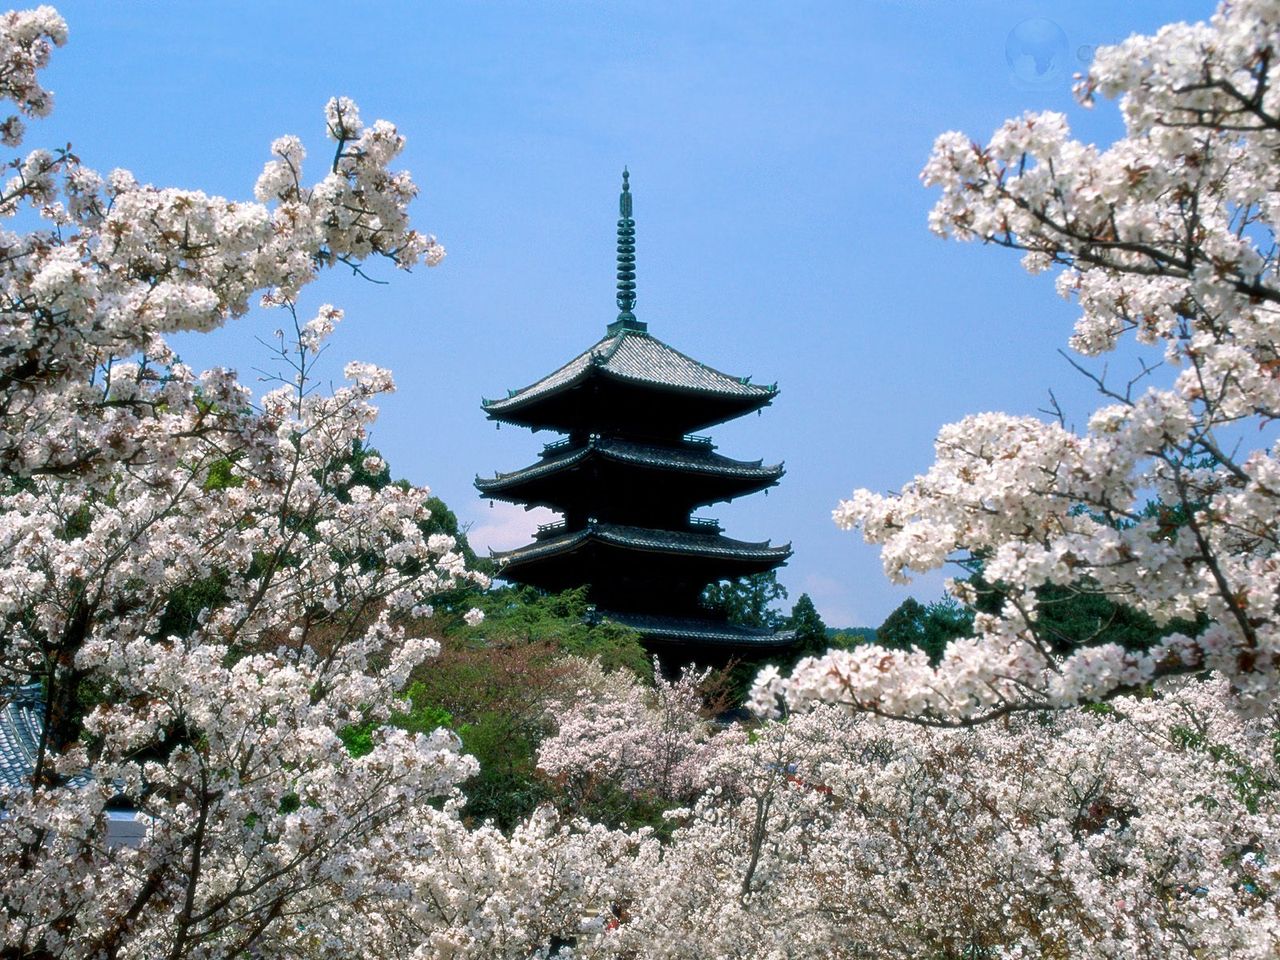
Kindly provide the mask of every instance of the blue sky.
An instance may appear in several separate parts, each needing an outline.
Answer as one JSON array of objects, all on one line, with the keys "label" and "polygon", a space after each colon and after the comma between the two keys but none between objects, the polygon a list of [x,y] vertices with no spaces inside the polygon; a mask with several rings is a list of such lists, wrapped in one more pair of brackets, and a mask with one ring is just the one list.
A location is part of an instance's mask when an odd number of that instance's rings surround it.
[{"label": "blue sky", "polygon": [[[409,139],[404,161],[423,189],[414,209],[419,226],[437,234],[450,252],[442,267],[406,275],[380,269],[385,287],[334,275],[308,289],[306,306],[334,301],[348,312],[330,350],[331,376],[352,357],[392,367],[400,389],[385,404],[373,438],[398,475],[429,485],[459,513],[480,545],[515,546],[537,518],[478,500],[471,479],[530,463],[547,437],[486,422],[478,404],[540,377],[595,341],[613,316],[614,223],[620,170],[631,167],[638,237],[638,315],[657,337],[721,370],[780,385],[780,397],[763,414],[712,430],[723,454],[786,462],[788,474],[773,492],[703,511],[722,520],[730,536],[793,542],[795,557],[779,574],[793,599],[808,591],[830,625],[877,625],[908,593],[929,600],[941,593],[941,575],[898,588],[884,580],[876,550],[831,525],[830,510],[856,486],[892,490],[928,467],[936,428],[975,411],[1033,413],[1052,388],[1079,422],[1092,402],[1085,386],[1058,355],[1076,311],[1054,296],[1051,278],[1025,276],[1012,253],[939,241],[924,225],[933,197],[917,180],[935,135],[956,128],[984,140],[1004,118],[1027,110],[1064,109],[1081,138],[1107,143],[1121,130],[1112,104],[1084,112],[1070,98],[1070,73],[1083,68],[1094,46],[1212,12],[1209,3],[999,2],[534,2],[85,2],[59,3],[72,32],[46,76],[58,99],[53,117],[33,126],[27,145],[72,145],[96,169],[129,168],[142,180],[247,198],[274,136],[296,132],[323,162],[323,103],[333,94],[352,96],[366,119],[390,118]],[[179,346],[188,363],[233,365],[249,380],[267,357],[255,340],[279,324],[261,313]],[[1041,74],[1026,53],[1039,38],[1051,57]]]}]

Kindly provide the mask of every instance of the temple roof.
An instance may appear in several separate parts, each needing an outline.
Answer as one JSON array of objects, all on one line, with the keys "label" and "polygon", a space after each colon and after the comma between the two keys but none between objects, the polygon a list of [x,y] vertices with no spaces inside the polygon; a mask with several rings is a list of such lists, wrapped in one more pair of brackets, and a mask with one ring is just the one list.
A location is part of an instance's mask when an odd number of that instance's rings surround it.
[{"label": "temple roof", "polygon": [[750,406],[767,404],[777,392],[776,385],[766,386],[751,384],[748,378],[738,378],[722,373],[683,354],[643,331],[614,326],[610,333],[591,347],[549,375],[499,400],[483,400],[483,407],[491,419],[504,420],[542,397],[571,388],[595,375],[635,385],[745,402]]},{"label": "temple roof", "polygon": [[643,614],[608,611],[601,611],[599,615],[605,619],[635,630],[651,640],[692,642],[718,646],[782,648],[791,645],[796,638],[793,630],[778,631],[740,626],[710,619],[655,616]]},{"label": "temple roof", "polygon": [[29,780],[34,771],[43,725],[43,704],[40,684],[0,689],[0,700],[4,701],[0,709],[0,788],[20,788],[29,784]]},{"label": "temple roof", "polygon": [[[29,787],[44,728],[44,715],[45,709],[42,686],[37,682],[18,686],[0,687],[0,790]],[[67,784],[76,788],[91,781],[87,771],[68,778]]]},{"label": "temple roof", "polygon": [[662,530],[622,525],[591,522],[583,529],[549,537],[510,551],[491,553],[502,564],[519,563],[570,552],[589,540],[626,549],[696,557],[783,562],[792,552],[789,544],[775,546],[767,542],[750,542],[734,540],[717,533]]},{"label": "temple roof", "polygon": [[542,460],[525,468],[488,479],[477,478],[475,484],[482,493],[493,494],[510,485],[524,483],[572,467],[594,456],[624,464],[677,471],[693,474],[775,482],[785,473],[782,464],[764,466],[762,461],[739,461],[714,453],[710,445],[677,447],[651,445],[612,438],[592,437],[586,444],[576,447],[546,450]]}]

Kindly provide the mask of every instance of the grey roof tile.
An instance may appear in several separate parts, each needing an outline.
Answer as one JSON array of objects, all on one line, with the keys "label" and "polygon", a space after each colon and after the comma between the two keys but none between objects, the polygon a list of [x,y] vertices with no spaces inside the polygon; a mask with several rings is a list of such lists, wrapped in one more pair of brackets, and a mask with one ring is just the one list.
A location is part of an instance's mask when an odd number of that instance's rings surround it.
[{"label": "grey roof tile", "polygon": [[[42,686],[38,683],[0,688],[0,791],[26,788],[35,770],[35,763],[44,726],[44,703]],[[68,786],[80,787],[90,782],[91,774],[86,770],[67,779]]]},{"label": "grey roof tile", "polygon": [[743,646],[784,647],[794,642],[795,634],[792,630],[774,631],[768,629],[745,627],[708,619],[655,616],[643,614],[601,611],[600,617],[633,629],[650,638],[676,640],[696,640],[704,643]]},{"label": "grey roof tile", "polygon": [[705,557],[731,557],[747,559],[785,559],[791,555],[790,544],[774,546],[768,542],[750,542],[735,540],[716,533],[672,531],[613,524],[591,523],[584,529],[541,540],[514,550],[492,554],[500,563],[521,562],[539,557],[552,556],[567,552],[586,540],[595,539],[603,543],[635,549]]},{"label": "grey roof tile", "polygon": [[605,458],[626,463],[653,466],[697,474],[763,479],[780,477],[784,471],[781,464],[766,466],[759,460],[753,462],[736,460],[714,453],[709,447],[700,449],[665,447],[607,438],[593,438],[588,444],[574,449],[559,451],[528,467],[488,479],[477,478],[476,485],[482,491],[497,488],[510,482],[531,480],[574,465],[594,453]]},{"label": "grey roof tile", "polygon": [[40,684],[30,684],[0,689],[0,752],[0,788],[19,789],[28,784],[33,773],[43,726],[43,702]]},{"label": "grey roof tile", "polygon": [[646,333],[630,330],[625,330],[606,337],[549,375],[499,400],[484,400],[483,405],[488,412],[497,413],[519,407],[536,398],[584,380],[594,371],[623,380],[706,394],[727,396],[767,398],[776,393],[776,387],[751,384],[744,378],[735,378],[696,361]]}]

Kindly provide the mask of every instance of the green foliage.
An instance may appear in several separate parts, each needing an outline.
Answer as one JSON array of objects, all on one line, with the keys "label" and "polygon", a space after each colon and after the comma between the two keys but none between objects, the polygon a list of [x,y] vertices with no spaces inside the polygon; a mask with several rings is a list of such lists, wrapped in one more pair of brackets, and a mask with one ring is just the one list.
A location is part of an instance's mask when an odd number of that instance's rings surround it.
[{"label": "green foliage", "polygon": [[[1037,606],[1036,627],[1040,639],[1058,653],[1064,654],[1081,647],[1115,643],[1129,650],[1146,650],[1171,633],[1199,634],[1208,623],[1204,617],[1197,621],[1175,620],[1161,626],[1150,617],[1109,596],[1089,577],[1083,576],[1070,585],[1046,584],[1036,591]],[[1157,526],[1151,537],[1156,540],[1175,540],[1199,505],[1170,505],[1148,500],[1140,513],[1143,518],[1156,519]],[[987,582],[983,576],[981,557],[965,564],[971,572],[968,582],[978,594],[975,609],[981,612],[998,613],[1008,596],[1003,584]],[[1118,529],[1133,528],[1133,521],[1122,518],[1109,519],[1079,506],[1075,512],[1088,513],[1099,523],[1109,523]],[[1211,467],[1214,461],[1208,459],[1198,462],[1199,467]]]},{"label": "green foliage", "polygon": [[[1036,590],[1037,604],[1036,630],[1043,642],[1057,652],[1065,654],[1080,647],[1114,643],[1131,650],[1146,650],[1168,634],[1179,632],[1195,635],[1203,629],[1205,622],[1174,620],[1162,627],[1147,615],[1111,598],[1087,578],[1082,578],[1071,586],[1048,584]],[[1007,599],[1002,585],[987,583],[978,571],[968,580],[978,594],[975,609],[981,612],[997,613]]]},{"label": "green foliage", "polygon": [[828,646],[836,648],[849,649],[860,644],[877,643],[877,634],[875,628],[865,627],[831,628],[826,629]]},{"label": "green foliage", "polygon": [[652,662],[635,631],[612,622],[593,618],[586,586],[556,594],[546,594],[528,587],[498,588],[474,597],[475,605],[485,612],[486,620],[475,628],[457,627],[459,635],[485,638],[492,643],[508,644],[513,643],[548,644],[563,654],[599,659],[605,670],[626,669],[647,682],[652,682]]},{"label": "green foliage", "polygon": [[1081,587],[1069,588],[1049,585],[1040,589],[1037,625],[1039,631],[1057,651],[1065,652],[1080,646],[1115,643],[1128,649],[1141,650],[1152,646],[1162,637],[1173,632],[1198,632],[1196,625],[1186,621],[1175,621],[1162,628],[1150,617],[1125,605],[1117,604],[1104,594],[1087,590]]},{"label": "green foliage", "polygon": [[[438,605],[433,619],[417,624],[422,633],[441,639],[441,655],[427,662],[414,676],[406,692],[410,711],[392,718],[392,722],[415,733],[447,726],[461,738],[463,751],[475,757],[481,767],[477,775],[462,785],[467,801],[462,814],[475,821],[488,820],[507,830],[532,813],[539,804],[564,800],[554,784],[536,769],[537,746],[553,727],[547,708],[566,672],[565,655],[599,658],[606,669],[627,669],[651,683],[653,669],[636,633],[609,622],[591,622],[585,589],[550,595],[526,588],[501,588],[472,594],[469,601],[486,612],[485,621],[473,627],[466,624],[460,610]],[[605,812],[631,824],[659,823],[661,811],[649,811],[640,800],[630,805],[616,797],[605,803]],[[372,748],[372,725],[353,726],[339,732],[349,751],[358,756]]]},{"label": "green foliage", "polygon": [[546,707],[565,671],[564,656],[598,657],[607,669],[626,669],[651,682],[652,665],[636,633],[609,622],[590,623],[585,588],[551,596],[526,588],[500,588],[470,598],[487,614],[483,623],[468,627],[458,612],[441,609],[433,622],[423,625],[424,631],[442,638],[442,653],[417,672],[407,694],[413,706],[410,716],[394,720],[409,729],[430,729],[427,724],[448,726],[461,737],[464,750],[479,761],[480,772],[463,786],[467,799],[463,814],[477,821],[492,820],[505,830],[529,815],[540,804],[558,799],[554,785],[536,770],[536,747],[552,728]]},{"label": "green foliage", "polygon": [[463,785],[468,800],[463,813],[474,820],[492,820],[505,829],[532,813],[536,806],[548,798],[547,786],[536,771],[536,747],[548,730],[547,701],[562,670],[556,663],[556,651],[547,644],[490,644],[447,634],[442,641],[442,653],[419,671],[407,694],[412,706],[409,717],[394,720],[412,730],[427,728],[427,724],[446,725],[461,737],[464,751],[475,757],[481,766],[477,775]]},{"label": "green foliage", "polygon": [[[440,728],[451,728],[454,722],[452,716],[446,711],[430,703],[429,698],[418,684],[412,684],[406,694],[412,705],[408,712],[393,714],[390,721],[395,725],[414,733],[428,733]],[[373,748],[373,734],[379,725],[376,721],[369,720],[359,724],[350,725],[337,732],[351,756],[359,758],[371,752]]]},{"label": "green foliage", "polygon": [[225,576],[218,574],[179,586],[169,594],[165,608],[162,612],[156,634],[160,637],[189,635],[197,627],[199,615],[202,610],[215,608],[225,603]]},{"label": "green foliage", "polygon": [[209,466],[203,486],[203,490],[210,491],[242,486],[245,480],[234,473],[234,464],[232,460],[224,457],[215,461]]},{"label": "green foliage", "polygon": [[[785,673],[790,671],[803,657],[821,655],[829,648],[828,631],[810,597],[803,593],[793,607],[790,616],[770,625],[772,629],[786,628],[795,632],[796,643],[784,653],[773,656],[766,661]],[[731,663],[723,673],[723,681],[726,687],[726,696],[735,705],[740,704],[746,699],[756,676],[765,663],[753,660],[742,660]],[[783,596],[787,591],[779,586]]]},{"label": "green foliage", "polygon": [[455,720],[450,713],[432,702],[430,692],[419,682],[414,682],[408,688],[407,697],[412,707],[408,713],[395,715],[394,720],[397,725],[412,733],[428,733],[440,728],[452,728]]},{"label": "green foliage", "polygon": [[703,592],[702,601],[705,606],[716,614],[726,617],[730,623],[748,627],[779,629],[785,623],[785,617],[772,605],[787,598],[788,592],[777,580],[776,570],[711,584]]},{"label": "green foliage", "polygon": [[365,756],[373,750],[373,731],[378,727],[374,721],[367,721],[361,724],[348,726],[338,731],[338,735],[351,756],[357,758]]},{"label": "green foliage", "polygon": [[463,813],[477,821],[492,820],[506,830],[534,812],[536,808],[554,797],[551,783],[536,772],[536,748],[546,731],[521,722],[499,703],[480,713],[473,722],[459,725],[455,730],[461,738],[464,752],[474,756],[480,765],[480,772],[463,786],[468,800]]},{"label": "green foliage", "polygon": [[928,655],[931,665],[939,663],[948,644],[958,638],[971,635],[973,620],[973,612],[945,594],[941,599],[926,606],[909,597],[892,612],[875,632],[877,643],[888,648],[903,650],[921,649]]},{"label": "green foliage", "polygon": [[795,650],[797,657],[817,655],[828,649],[827,629],[809,595],[804,592],[793,607],[787,626],[795,632],[796,640]]},{"label": "green foliage", "polygon": [[[1203,754],[1228,768],[1227,779],[1241,801],[1251,813],[1257,813],[1259,803],[1264,797],[1280,788],[1280,783],[1263,771],[1259,771],[1228,746],[1211,742],[1202,731],[1188,726],[1174,726],[1170,732],[1173,740],[1185,749]],[[1280,738],[1275,738],[1273,751],[1280,759]],[[1216,805],[1218,801],[1211,797],[1205,797],[1200,801],[1208,805]]]}]

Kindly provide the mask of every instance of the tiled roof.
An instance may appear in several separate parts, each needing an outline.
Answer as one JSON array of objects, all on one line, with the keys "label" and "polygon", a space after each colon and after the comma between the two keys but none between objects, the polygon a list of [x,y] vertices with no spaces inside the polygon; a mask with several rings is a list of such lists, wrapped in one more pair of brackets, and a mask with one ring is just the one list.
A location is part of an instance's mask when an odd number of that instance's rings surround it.
[{"label": "tiled roof", "polygon": [[539,541],[511,551],[492,554],[499,562],[506,563],[562,554],[591,539],[604,543],[628,548],[703,557],[730,557],[742,559],[771,559],[784,560],[791,555],[790,544],[775,546],[767,542],[743,542],[714,533],[670,531],[613,524],[591,523],[586,528]]},{"label": "tiled roof", "polygon": [[790,630],[776,632],[766,629],[744,627],[708,619],[653,616],[641,614],[601,611],[600,615],[606,619],[635,630],[649,638],[676,640],[695,640],[703,643],[722,645],[784,647],[794,642],[795,632]]},{"label": "tiled roof", "polygon": [[776,392],[776,387],[756,385],[720,372],[685,355],[646,333],[633,330],[623,330],[604,338],[557,370],[542,379],[499,400],[485,400],[482,405],[489,413],[499,413],[519,407],[539,397],[582,381],[594,372],[630,382],[654,385],[697,393],[748,398],[769,398]]},{"label": "tiled roof", "polygon": [[[18,686],[0,687],[0,798],[6,792],[29,788],[44,726],[44,699],[41,685],[37,683]],[[137,812],[119,798],[103,810],[106,818],[106,842],[109,847],[140,847],[148,836],[152,818]],[[66,780],[66,785],[78,789],[93,781],[88,769]]]},{"label": "tiled roof", "polygon": [[28,784],[34,768],[43,726],[43,702],[39,683],[0,689],[0,752],[0,788],[20,788]]},{"label": "tiled roof", "polygon": [[[27,787],[35,770],[35,763],[44,726],[44,701],[41,684],[35,683],[18,686],[0,687],[0,790]],[[90,774],[85,771],[70,778],[67,782],[69,786],[80,787],[90,782]]]},{"label": "tiled roof", "polygon": [[735,460],[715,453],[708,448],[680,448],[657,446],[607,438],[592,438],[586,445],[570,450],[559,451],[526,468],[486,479],[477,478],[476,485],[481,491],[497,488],[510,482],[531,480],[574,465],[594,453],[607,459],[646,466],[652,466],[698,474],[740,477],[754,479],[777,479],[784,473],[782,464],[766,466],[759,460],[752,462]]}]

